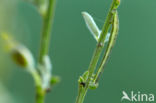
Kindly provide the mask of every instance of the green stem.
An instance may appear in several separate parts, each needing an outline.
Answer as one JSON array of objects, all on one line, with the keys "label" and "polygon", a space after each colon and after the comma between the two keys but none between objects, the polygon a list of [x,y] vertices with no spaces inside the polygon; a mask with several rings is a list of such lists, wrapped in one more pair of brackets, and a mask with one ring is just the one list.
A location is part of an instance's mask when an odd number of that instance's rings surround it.
[{"label": "green stem", "polygon": [[43,16],[43,29],[42,34],[40,47],[39,62],[40,63],[42,64],[42,61],[45,55],[48,55],[49,47],[50,38],[52,23],[54,15],[54,11],[55,5],[56,0],[49,0],[49,5],[45,16]]},{"label": "green stem", "polygon": [[86,93],[86,91],[83,87],[79,86],[78,97],[77,95],[76,103],[83,103]]},{"label": "green stem", "polygon": [[37,86],[36,87],[36,103],[44,103],[45,95],[45,91],[41,88],[43,87]]},{"label": "green stem", "polygon": [[96,67],[98,62],[104,46],[104,42],[107,34],[111,25],[111,24],[113,17],[113,11],[116,10],[120,3],[120,0],[113,0],[112,4],[106,19],[105,23],[103,27],[102,32],[100,36],[99,40],[96,47],[92,58],[88,69],[89,73],[89,74],[88,78],[86,82],[86,86],[85,86],[83,91],[80,91],[79,96],[77,98],[76,103],[83,103],[84,99],[89,87],[89,82],[90,84],[91,79]]},{"label": "green stem", "polygon": [[[38,62],[39,64],[43,64],[43,62],[44,56],[48,55],[49,48],[50,38],[52,23],[54,15],[54,11],[55,5],[56,0],[49,0],[48,5],[48,7],[46,11],[45,15],[42,15],[43,19],[43,27],[41,39],[40,50],[39,58]],[[47,91],[42,88],[42,83],[41,85],[37,85],[36,88],[36,103],[44,103],[45,96],[46,92]]]}]

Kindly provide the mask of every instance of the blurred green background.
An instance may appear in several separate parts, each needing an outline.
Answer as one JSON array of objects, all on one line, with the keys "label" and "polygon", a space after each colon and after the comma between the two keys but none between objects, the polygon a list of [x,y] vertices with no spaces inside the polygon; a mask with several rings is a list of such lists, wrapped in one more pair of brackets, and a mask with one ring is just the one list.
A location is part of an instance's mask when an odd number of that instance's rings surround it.
[{"label": "blurred green background", "polygon": [[[156,5],[156,0],[122,0],[121,6],[119,7],[120,29],[118,38],[115,46],[112,52],[111,57],[108,62],[103,75],[98,89],[94,90],[89,90],[84,103],[119,103],[121,102],[122,92],[123,90],[130,94],[132,90],[136,92],[139,91],[142,93],[152,93],[156,95],[156,62],[156,50],[155,46],[156,42]],[[86,11],[90,13],[94,18],[101,29],[105,19],[112,0],[57,0],[56,10],[51,39],[50,54],[53,64],[53,74],[59,75],[62,79],[61,83],[56,86],[52,89],[52,92],[48,94],[46,99],[46,103],[74,103],[77,95],[77,81],[79,77],[88,67],[94,49],[96,45],[96,42],[87,29],[81,14],[82,11]],[[42,28],[42,20],[36,9],[30,4],[21,0],[0,0],[0,32],[8,32],[18,41],[22,43],[28,47],[33,53],[36,59],[38,54],[41,26]],[[35,94],[34,87],[34,83],[30,75],[21,69],[16,65],[11,60],[9,55],[5,52],[4,47],[4,43],[0,40],[0,85],[3,85],[3,89],[0,89],[0,103],[34,103]],[[7,99],[3,100],[4,98],[4,94],[6,94]],[[10,97],[11,101],[6,101]],[[130,103],[128,102],[122,102],[123,103]]]}]

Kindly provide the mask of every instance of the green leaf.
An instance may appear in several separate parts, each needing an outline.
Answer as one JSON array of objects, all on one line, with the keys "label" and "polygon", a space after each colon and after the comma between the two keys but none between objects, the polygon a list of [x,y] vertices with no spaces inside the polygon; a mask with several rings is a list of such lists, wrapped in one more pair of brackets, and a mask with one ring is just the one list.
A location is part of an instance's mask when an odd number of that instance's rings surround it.
[{"label": "green leaf", "polygon": [[89,72],[87,71],[85,72],[84,73],[82,76],[85,82],[88,78]]},{"label": "green leaf", "polygon": [[79,84],[83,82],[84,82],[84,80],[82,76],[80,76],[78,81],[79,83]]}]

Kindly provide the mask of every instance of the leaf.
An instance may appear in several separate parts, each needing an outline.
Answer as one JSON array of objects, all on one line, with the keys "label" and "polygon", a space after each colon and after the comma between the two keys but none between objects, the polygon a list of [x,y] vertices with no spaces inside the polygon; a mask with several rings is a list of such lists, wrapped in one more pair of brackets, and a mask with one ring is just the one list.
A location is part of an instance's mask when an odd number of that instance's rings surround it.
[{"label": "leaf", "polygon": [[60,82],[61,80],[62,79],[58,76],[53,76],[51,77],[51,81],[50,81],[52,86]]},{"label": "leaf", "polygon": [[84,72],[83,76],[82,76],[85,82],[88,78],[89,72],[87,71],[85,72]]},{"label": "leaf", "polygon": [[80,83],[84,82],[84,80],[82,76],[80,76],[78,82]]}]

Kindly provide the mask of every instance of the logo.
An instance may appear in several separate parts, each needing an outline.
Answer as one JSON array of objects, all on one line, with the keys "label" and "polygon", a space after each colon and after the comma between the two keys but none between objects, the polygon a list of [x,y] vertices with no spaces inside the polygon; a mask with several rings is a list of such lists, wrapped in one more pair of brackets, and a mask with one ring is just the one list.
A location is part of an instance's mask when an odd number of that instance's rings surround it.
[{"label": "logo", "polygon": [[130,94],[128,94],[124,91],[122,91],[123,97],[122,95],[121,101],[125,101],[138,102],[144,102],[142,101],[147,102],[153,102],[155,100],[154,96],[155,95],[151,93],[151,94],[142,93],[139,91],[137,92],[131,91]]}]

